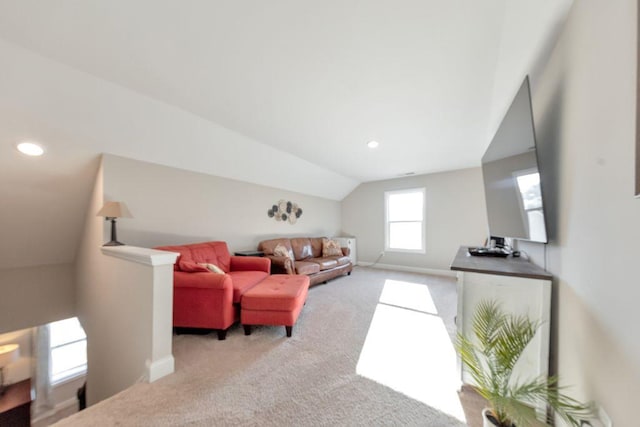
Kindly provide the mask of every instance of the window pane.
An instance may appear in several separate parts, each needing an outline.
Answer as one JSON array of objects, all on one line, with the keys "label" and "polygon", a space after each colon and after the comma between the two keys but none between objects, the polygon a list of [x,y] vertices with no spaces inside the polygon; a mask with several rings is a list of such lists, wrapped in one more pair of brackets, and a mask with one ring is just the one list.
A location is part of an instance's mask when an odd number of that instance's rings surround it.
[{"label": "window pane", "polygon": [[422,250],[422,222],[401,222],[399,223],[389,223],[389,248],[395,249],[418,250]]},{"label": "window pane", "polygon": [[53,382],[76,372],[68,372],[80,367],[86,367],[87,362],[86,353],[86,340],[82,340],[74,343],[51,349],[51,376]]},{"label": "window pane", "polygon": [[415,192],[388,194],[388,221],[423,221],[423,191],[417,191]]},{"label": "window pane", "polygon": [[49,324],[51,345],[52,348],[66,343],[75,341],[86,338],[85,332],[81,326],[79,320],[75,317],[59,321],[53,322]]},{"label": "window pane", "polygon": [[86,350],[86,335],[77,318],[71,318],[55,322],[49,324],[51,361],[50,379],[52,384],[86,372],[87,359]]}]

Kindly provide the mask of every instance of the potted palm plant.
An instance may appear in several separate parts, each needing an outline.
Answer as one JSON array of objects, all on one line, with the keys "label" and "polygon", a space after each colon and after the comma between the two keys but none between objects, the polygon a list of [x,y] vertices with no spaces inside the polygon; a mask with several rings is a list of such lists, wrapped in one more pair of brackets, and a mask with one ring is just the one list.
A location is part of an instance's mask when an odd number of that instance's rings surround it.
[{"label": "potted palm plant", "polygon": [[473,388],[487,400],[489,407],[483,411],[484,427],[508,427],[545,426],[549,425],[546,420],[541,420],[536,412],[535,407],[549,407],[571,426],[580,426],[580,421],[589,418],[592,414],[591,406],[583,404],[562,393],[563,388],[559,387],[557,376],[542,376],[523,380],[513,377],[513,369],[528,343],[532,340],[541,324],[523,316],[517,316],[504,313],[496,301],[482,301],[477,307],[473,317],[472,327],[474,339],[459,333],[457,338],[456,347],[461,359],[474,381]]}]

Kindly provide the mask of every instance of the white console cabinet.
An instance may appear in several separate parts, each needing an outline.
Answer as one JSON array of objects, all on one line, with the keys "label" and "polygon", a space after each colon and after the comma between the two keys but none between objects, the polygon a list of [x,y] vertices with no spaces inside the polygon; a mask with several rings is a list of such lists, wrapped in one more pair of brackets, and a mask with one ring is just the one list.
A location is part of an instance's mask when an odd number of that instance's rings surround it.
[{"label": "white console cabinet", "polygon": [[350,252],[349,256],[354,267],[357,263],[356,241],[356,237],[334,237],[331,239],[340,243],[340,246],[349,248]]},{"label": "white console cabinet", "polygon": [[[450,268],[458,272],[458,280],[457,284],[458,300],[456,324],[458,332],[472,337],[472,320],[476,305],[483,300],[494,300],[500,303],[504,311],[518,315],[526,315],[531,319],[541,322],[539,330],[514,369],[514,377],[522,379],[548,375],[549,365],[551,288],[552,276],[546,271],[525,259],[509,257],[502,258],[470,256],[466,247],[461,247]],[[462,383],[472,384],[472,379],[468,373],[460,369]],[[543,412],[546,408],[537,408]]]}]

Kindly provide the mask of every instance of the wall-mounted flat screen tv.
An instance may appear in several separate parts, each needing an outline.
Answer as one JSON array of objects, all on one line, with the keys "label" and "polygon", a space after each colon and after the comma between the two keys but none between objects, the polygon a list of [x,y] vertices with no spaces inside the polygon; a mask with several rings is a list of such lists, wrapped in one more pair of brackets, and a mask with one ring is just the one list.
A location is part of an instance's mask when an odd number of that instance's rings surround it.
[{"label": "wall-mounted flat screen tv", "polygon": [[491,236],[510,238],[547,243],[547,235],[542,192],[532,111],[529,80],[527,75],[495,134],[482,159],[482,169],[489,226],[489,232]]}]

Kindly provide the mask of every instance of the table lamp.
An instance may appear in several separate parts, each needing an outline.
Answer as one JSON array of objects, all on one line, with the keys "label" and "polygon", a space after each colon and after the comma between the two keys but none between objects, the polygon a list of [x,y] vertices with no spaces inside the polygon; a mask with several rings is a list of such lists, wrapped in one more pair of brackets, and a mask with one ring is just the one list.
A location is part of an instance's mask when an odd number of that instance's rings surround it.
[{"label": "table lamp", "polygon": [[19,357],[19,344],[7,344],[5,345],[0,345],[0,396],[4,394],[5,390],[4,381],[4,368],[8,365],[16,361]]},{"label": "table lamp", "polygon": [[116,223],[116,218],[132,218],[132,216],[124,202],[107,201],[102,208],[98,211],[97,216],[104,216],[106,221],[111,221],[111,240],[102,246],[118,246],[125,245],[117,240]]}]

